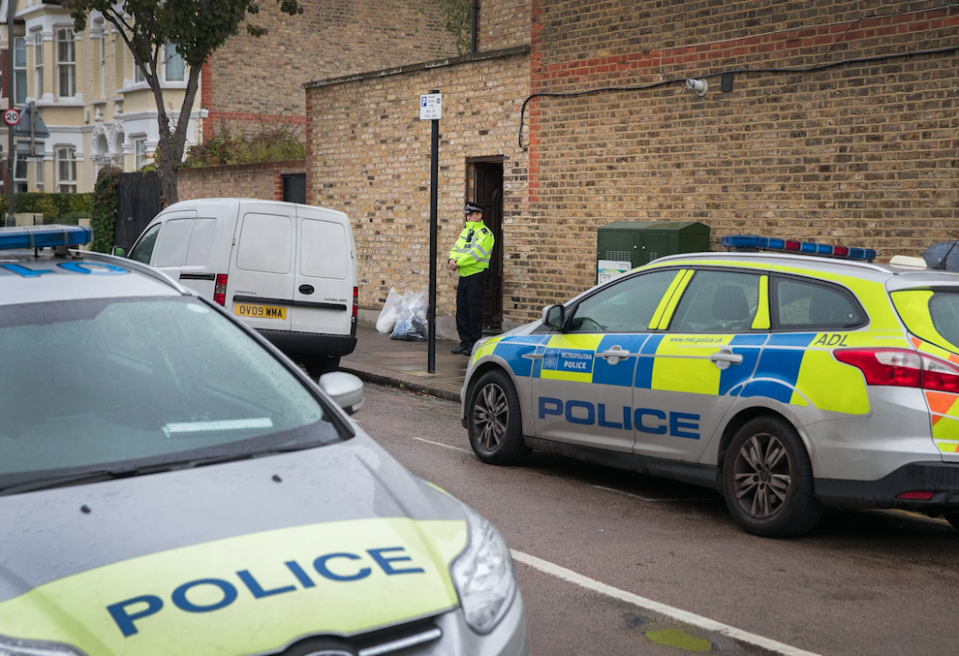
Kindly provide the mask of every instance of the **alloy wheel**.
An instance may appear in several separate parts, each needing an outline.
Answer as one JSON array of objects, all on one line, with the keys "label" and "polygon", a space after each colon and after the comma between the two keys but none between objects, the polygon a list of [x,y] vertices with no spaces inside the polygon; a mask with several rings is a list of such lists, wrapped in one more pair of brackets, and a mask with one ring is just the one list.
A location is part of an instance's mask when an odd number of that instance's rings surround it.
[{"label": "alloy wheel", "polygon": [[498,385],[491,383],[481,389],[475,401],[473,411],[473,422],[480,446],[487,451],[493,451],[500,445],[506,434],[509,416],[509,411],[507,397],[503,389]]},{"label": "alloy wheel", "polygon": [[776,514],[782,507],[789,493],[791,482],[791,464],[788,452],[780,439],[770,433],[758,433],[744,442],[737,455],[734,467],[734,492],[740,507],[751,516],[758,519],[766,519]]}]

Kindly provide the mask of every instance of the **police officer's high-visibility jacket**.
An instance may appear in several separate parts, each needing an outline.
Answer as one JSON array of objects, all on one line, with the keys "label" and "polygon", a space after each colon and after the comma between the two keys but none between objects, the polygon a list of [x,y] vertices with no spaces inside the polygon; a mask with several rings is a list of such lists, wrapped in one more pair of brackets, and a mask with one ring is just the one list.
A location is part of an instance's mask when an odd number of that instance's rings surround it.
[{"label": "police officer's high-visibility jacket", "polygon": [[486,227],[482,221],[472,222],[467,221],[464,228],[449,255],[449,259],[456,262],[460,275],[464,277],[478,273],[489,267],[490,258],[494,243],[493,233]]}]

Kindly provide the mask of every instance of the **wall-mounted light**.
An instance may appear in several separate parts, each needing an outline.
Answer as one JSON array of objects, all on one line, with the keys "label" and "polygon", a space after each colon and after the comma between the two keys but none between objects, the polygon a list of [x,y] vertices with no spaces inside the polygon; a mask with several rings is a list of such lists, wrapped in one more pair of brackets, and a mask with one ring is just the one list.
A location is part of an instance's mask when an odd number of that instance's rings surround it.
[{"label": "wall-mounted light", "polygon": [[704,96],[708,88],[707,80],[701,79],[686,78],[686,84],[687,88],[698,96]]}]

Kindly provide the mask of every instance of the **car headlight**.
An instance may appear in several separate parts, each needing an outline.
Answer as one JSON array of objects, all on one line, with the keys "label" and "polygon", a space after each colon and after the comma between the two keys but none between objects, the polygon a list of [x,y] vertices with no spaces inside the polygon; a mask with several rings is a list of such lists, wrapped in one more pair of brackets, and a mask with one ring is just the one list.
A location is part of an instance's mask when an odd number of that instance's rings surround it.
[{"label": "car headlight", "polygon": [[81,656],[80,653],[65,645],[51,642],[45,642],[21,640],[0,636],[0,656]]},{"label": "car headlight", "polygon": [[499,533],[490,523],[464,504],[469,536],[467,547],[453,562],[450,569],[453,582],[458,591],[467,624],[478,633],[487,633],[495,627],[506,613],[515,594],[516,584],[511,558],[505,541]]}]

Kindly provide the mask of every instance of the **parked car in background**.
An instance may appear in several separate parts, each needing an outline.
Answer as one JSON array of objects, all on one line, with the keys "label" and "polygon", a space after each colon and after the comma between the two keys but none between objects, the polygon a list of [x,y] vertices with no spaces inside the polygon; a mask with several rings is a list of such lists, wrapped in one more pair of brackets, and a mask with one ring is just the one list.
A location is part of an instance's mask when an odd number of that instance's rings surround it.
[{"label": "parked car in background", "polygon": [[462,420],[474,451],[483,462],[513,465],[538,449],[720,490],[734,519],[747,531],[766,537],[802,536],[819,522],[823,506],[901,508],[944,517],[959,529],[959,273],[871,263],[874,251],[753,236],[723,238],[728,247],[780,251],[683,254],[667,257],[593,288],[566,303],[545,308],[541,320],[476,345],[461,394]]},{"label": "parked car in background", "polygon": [[218,304],[255,329],[315,376],[337,369],[340,357],[353,351],[356,344],[357,299],[357,275],[353,234],[347,215],[333,210],[291,203],[237,198],[219,198],[184,201],[166,208],[151,221],[129,252],[128,258],[154,267]]},{"label": "parked car in background", "polygon": [[327,373],[316,384],[270,343],[217,304],[135,261],[67,249],[90,241],[90,229],[71,226],[0,229],[0,653],[9,656],[137,656],[173,654],[400,656],[524,656],[529,653],[523,605],[507,546],[495,528],[462,502],[409,473],[347,416],[362,404],[362,383],[349,373]]}]

